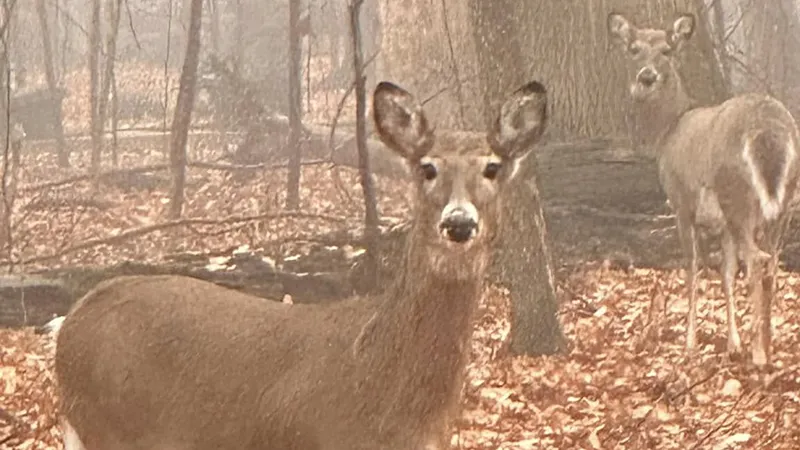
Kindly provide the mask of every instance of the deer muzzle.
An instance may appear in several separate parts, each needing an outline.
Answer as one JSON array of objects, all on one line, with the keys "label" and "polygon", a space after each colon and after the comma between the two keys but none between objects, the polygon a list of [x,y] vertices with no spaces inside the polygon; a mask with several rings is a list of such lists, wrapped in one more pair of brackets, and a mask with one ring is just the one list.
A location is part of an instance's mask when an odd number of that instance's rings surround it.
[{"label": "deer muzzle", "polygon": [[472,239],[477,235],[479,227],[477,209],[470,203],[455,206],[448,205],[442,213],[442,217],[439,223],[439,229],[443,237],[453,242],[460,243],[464,243]]}]

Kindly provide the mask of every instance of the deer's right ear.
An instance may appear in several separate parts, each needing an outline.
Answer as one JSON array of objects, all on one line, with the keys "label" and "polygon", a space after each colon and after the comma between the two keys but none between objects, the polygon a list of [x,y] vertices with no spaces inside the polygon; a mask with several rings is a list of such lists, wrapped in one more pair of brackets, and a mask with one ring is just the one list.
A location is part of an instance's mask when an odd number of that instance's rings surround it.
[{"label": "deer's right ear", "polygon": [[393,150],[409,161],[417,161],[427,154],[433,143],[433,130],[429,124],[422,107],[411,94],[393,83],[383,81],[378,84],[373,95],[373,117],[377,133],[382,141]]},{"label": "deer's right ear", "polygon": [[625,17],[620,14],[611,12],[608,16],[607,21],[608,32],[612,43],[626,52],[628,49],[633,39],[634,31],[634,27]]}]

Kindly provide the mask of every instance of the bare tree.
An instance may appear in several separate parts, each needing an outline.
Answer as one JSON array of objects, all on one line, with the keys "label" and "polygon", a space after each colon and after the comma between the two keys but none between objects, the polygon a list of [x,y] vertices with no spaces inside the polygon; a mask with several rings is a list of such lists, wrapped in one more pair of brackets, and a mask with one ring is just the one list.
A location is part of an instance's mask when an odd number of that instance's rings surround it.
[{"label": "bare tree", "polygon": [[300,142],[302,127],[302,95],[301,91],[302,79],[302,59],[300,19],[301,7],[300,0],[289,0],[289,49],[288,53],[289,65],[288,83],[289,99],[289,124],[290,128],[288,145],[290,157],[288,172],[287,186],[286,209],[299,209],[300,197],[299,193],[301,169],[301,151]]},{"label": "bare tree", "polygon": [[106,15],[107,31],[105,38],[105,58],[97,109],[97,119],[102,128],[101,130],[104,134],[108,107],[109,97],[114,77],[114,69],[116,58],[117,37],[118,33],[121,13],[122,0],[107,0],[105,10]]},{"label": "bare tree", "polygon": [[101,155],[103,147],[103,132],[104,126],[99,115],[100,111],[100,84],[99,61],[102,49],[101,38],[102,27],[101,20],[101,4],[100,0],[92,0],[91,6],[89,40],[89,48],[88,67],[90,78],[91,138],[92,145],[90,171],[94,174],[100,174]]},{"label": "bare tree", "polygon": [[356,115],[356,140],[359,158],[359,175],[365,203],[365,241],[367,245],[367,251],[365,265],[364,288],[371,289],[377,284],[377,269],[380,258],[378,216],[376,194],[370,167],[370,163],[366,137],[366,76],[364,72],[364,62],[360,22],[360,13],[364,0],[351,0],[349,7],[350,27],[354,74],[356,74],[355,81]]},{"label": "bare tree", "polygon": [[178,93],[171,130],[170,165],[172,169],[172,189],[169,216],[174,219],[181,216],[183,207],[187,156],[186,149],[190,124],[196,89],[197,71],[201,46],[202,7],[203,0],[192,0],[187,44]]},{"label": "bare tree", "polygon": [[63,128],[61,108],[61,104],[57,99],[60,94],[56,77],[54,65],[54,58],[52,46],[52,40],[45,0],[36,0],[36,8],[42,34],[43,58],[46,79],[51,97],[53,100],[51,107],[52,115],[52,121],[55,127],[55,136],[57,144],[58,164],[62,167],[69,167],[69,152],[66,145]]}]

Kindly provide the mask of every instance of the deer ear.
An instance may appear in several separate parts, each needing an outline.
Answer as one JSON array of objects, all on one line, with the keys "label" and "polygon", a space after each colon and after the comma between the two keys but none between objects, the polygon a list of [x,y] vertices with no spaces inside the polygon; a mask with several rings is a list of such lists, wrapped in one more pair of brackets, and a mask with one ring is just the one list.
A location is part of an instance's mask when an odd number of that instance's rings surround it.
[{"label": "deer ear", "polygon": [[546,127],[547,117],[547,94],[546,89],[539,81],[533,81],[521,87],[513,93],[502,106],[494,127],[489,133],[488,137],[489,143],[495,153],[503,159],[518,159],[525,156],[531,149],[532,145],[539,140]]},{"label": "deer ear", "polygon": [[695,27],[695,16],[691,14],[683,14],[674,21],[670,38],[673,47],[678,48],[693,35]]},{"label": "deer ear", "polygon": [[377,133],[382,141],[390,148],[409,161],[417,161],[427,154],[433,143],[433,130],[430,126],[422,107],[411,94],[393,83],[383,81],[378,84],[373,95],[373,117]]},{"label": "deer ear", "polygon": [[607,23],[608,33],[612,43],[626,52],[630,45],[633,39],[635,28],[623,15],[612,12],[607,16]]}]

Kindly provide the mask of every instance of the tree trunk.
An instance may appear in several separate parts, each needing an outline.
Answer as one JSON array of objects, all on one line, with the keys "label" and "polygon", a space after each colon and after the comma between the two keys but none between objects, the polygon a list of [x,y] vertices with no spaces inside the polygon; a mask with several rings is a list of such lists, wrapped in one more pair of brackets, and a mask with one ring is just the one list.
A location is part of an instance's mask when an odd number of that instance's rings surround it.
[{"label": "tree trunk", "polygon": [[170,160],[172,171],[172,187],[170,207],[170,217],[175,220],[181,216],[183,206],[187,159],[186,152],[187,141],[195,95],[200,48],[202,11],[202,0],[192,0],[187,43],[183,68],[181,73],[179,89],[172,125],[171,137]]},{"label": "tree trunk", "polygon": [[100,0],[92,0],[91,9],[89,41],[89,49],[88,68],[90,76],[91,139],[92,147],[91,154],[90,171],[94,174],[100,173],[101,155],[103,147],[103,133],[104,125],[99,116],[100,73],[99,72],[99,59],[101,51],[101,7]]},{"label": "tree trunk", "polygon": [[[626,116],[629,99],[627,84],[630,75],[622,55],[608,43],[606,27],[607,16],[612,11],[622,12],[641,25],[669,26],[678,12],[698,13],[697,0],[562,0],[556,1],[500,2],[515,12],[513,29],[505,23],[496,23],[498,40],[508,39],[522,50],[502,50],[517,53],[516,74],[504,74],[504,66],[493,68],[491,79],[503,80],[518,77],[539,79],[548,87],[553,113],[547,135],[565,140],[594,137],[620,136],[627,134]],[[447,1],[443,9],[440,1],[422,0],[406,0],[402,2],[389,2],[392,13],[386,17],[384,54],[388,72],[396,78],[408,79],[410,88],[433,93],[444,89],[430,108],[445,120],[460,117],[456,85],[460,88],[467,102],[464,113],[469,128],[481,125],[477,119],[488,113],[468,99],[485,97],[484,91],[473,82],[479,58],[477,48],[486,45],[473,39],[475,21],[469,9],[501,9],[494,2],[486,1],[483,7],[476,3]],[[700,23],[681,60],[688,91],[702,103],[721,100],[727,96],[707,28],[704,23]],[[459,56],[461,80],[454,80],[453,73],[443,62],[450,60],[451,47]],[[410,26],[424,31],[410,40],[403,34]],[[446,9],[450,26],[445,29],[441,17]],[[499,90],[514,88],[501,81],[500,86],[490,87]],[[512,57],[500,55],[503,60]]]},{"label": "tree trunk", "polygon": [[[512,303],[510,346],[514,354],[552,354],[563,348],[564,338],[556,315],[558,308],[550,258],[546,242],[545,224],[534,169],[533,158],[529,158],[523,166],[503,203],[504,222],[492,270],[510,291]],[[501,103],[510,91],[523,84],[526,73],[520,64],[523,60],[522,49],[517,32],[521,24],[516,21],[524,4],[511,0],[495,0],[491,2],[471,0],[470,3],[483,98],[486,128],[491,127],[498,113]]]},{"label": "tree trunk", "polygon": [[210,18],[210,32],[211,48],[213,53],[216,57],[220,57],[220,17],[218,0],[208,0]]},{"label": "tree trunk", "polygon": [[298,209],[300,202],[299,190],[300,186],[301,156],[300,140],[302,127],[302,99],[301,88],[302,80],[301,67],[302,61],[301,36],[299,28],[300,12],[301,7],[300,0],[289,0],[289,49],[288,53],[289,63],[289,78],[288,82],[289,90],[289,114],[290,130],[288,146],[290,156],[289,161],[287,187],[286,208],[292,210]]},{"label": "tree trunk", "polygon": [[[111,89],[114,76],[114,69],[116,58],[116,45],[121,14],[122,0],[108,0],[106,3],[106,22],[108,26],[105,47],[105,62],[101,84],[97,108],[97,120],[102,126],[102,132],[104,132],[107,115],[109,96]],[[114,163],[116,166],[116,155]]]},{"label": "tree trunk", "polygon": [[377,267],[380,260],[379,247],[380,231],[378,225],[377,201],[370,164],[366,134],[366,76],[364,72],[364,60],[362,48],[361,30],[359,16],[364,0],[351,0],[349,8],[351,40],[354,74],[356,74],[355,88],[356,102],[356,140],[359,158],[359,173],[365,204],[365,241],[367,245],[367,259],[365,263],[365,290],[371,290],[377,285]]},{"label": "tree trunk", "polygon": [[747,56],[744,71],[744,90],[767,92],[784,102],[796,118],[800,112],[798,105],[800,98],[800,84],[796,80],[796,75],[800,69],[800,55],[797,51],[800,40],[800,22],[794,0],[772,0],[765,2],[753,2],[743,6],[743,33],[745,48],[741,49]]},{"label": "tree trunk", "polygon": [[51,96],[54,100],[51,109],[57,146],[58,163],[60,167],[69,167],[69,153],[66,145],[63,128],[61,107],[61,103],[55,101],[58,95],[58,87],[56,79],[52,46],[52,41],[45,2],[45,0],[36,0],[36,8],[42,34],[42,40],[45,75]]}]

